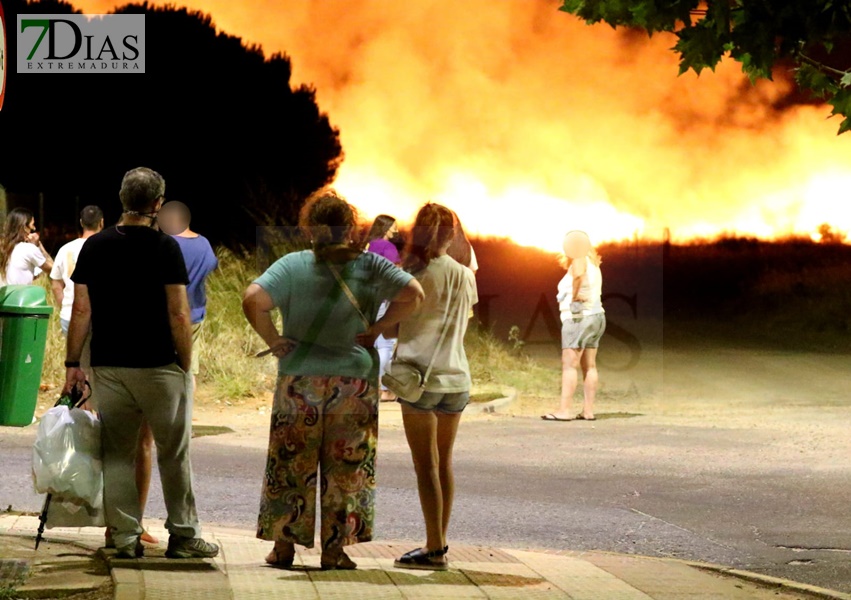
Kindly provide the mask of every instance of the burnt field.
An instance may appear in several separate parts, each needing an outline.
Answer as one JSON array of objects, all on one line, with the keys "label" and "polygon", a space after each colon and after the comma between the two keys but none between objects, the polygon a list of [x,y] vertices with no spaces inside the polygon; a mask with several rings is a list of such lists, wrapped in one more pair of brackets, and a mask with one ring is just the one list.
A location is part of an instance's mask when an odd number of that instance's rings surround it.
[{"label": "burnt field", "polygon": [[[769,242],[743,238],[730,238],[707,244],[667,245],[661,243],[609,244],[598,248],[603,259],[604,301],[610,326],[606,334],[628,345],[630,336],[639,338],[644,345],[659,343],[677,344],[697,337],[736,347],[764,347],[798,351],[851,352],[851,245],[823,244],[797,239]],[[480,298],[478,320],[498,337],[506,340],[513,325],[528,344],[557,344],[559,323],[555,287],[564,273],[555,254],[517,246],[507,240],[481,239],[473,241],[480,267],[477,276]]]}]

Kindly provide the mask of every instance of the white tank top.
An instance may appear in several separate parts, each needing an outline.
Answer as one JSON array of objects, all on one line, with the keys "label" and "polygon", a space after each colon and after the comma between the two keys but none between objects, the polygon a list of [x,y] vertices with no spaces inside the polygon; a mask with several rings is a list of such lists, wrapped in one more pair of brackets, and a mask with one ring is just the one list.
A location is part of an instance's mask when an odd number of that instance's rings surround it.
[{"label": "white tank top", "polygon": [[[602,293],[602,273],[600,268],[589,259],[586,263],[586,276],[582,279],[579,295],[587,299],[583,304],[582,316],[586,316],[604,313],[601,299]],[[573,294],[573,275],[571,267],[560,282],[558,288],[558,300],[562,321],[573,318],[570,308]]]}]

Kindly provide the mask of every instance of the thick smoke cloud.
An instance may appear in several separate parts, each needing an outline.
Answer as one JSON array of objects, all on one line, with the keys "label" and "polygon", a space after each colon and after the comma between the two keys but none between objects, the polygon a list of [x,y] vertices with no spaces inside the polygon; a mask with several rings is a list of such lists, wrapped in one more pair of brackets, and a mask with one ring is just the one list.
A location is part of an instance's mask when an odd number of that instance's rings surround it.
[{"label": "thick smoke cloud", "polygon": [[[511,236],[526,242],[578,225],[593,231],[598,238],[630,236],[636,228],[651,236],[670,226],[676,238],[735,231],[766,236],[812,231],[823,221],[851,230],[851,211],[839,207],[851,180],[851,138],[835,136],[838,123],[825,107],[796,105],[778,112],[791,90],[787,80],[751,87],[735,63],[725,63],[714,73],[678,76],[670,37],[617,32],[606,26],[589,27],[558,10],[556,0],[421,0],[402,2],[379,0],[252,0],[249,4],[224,0],[184,0],[183,4],[210,13],[219,28],[262,46],[266,52],[284,51],[293,58],[294,80],[316,85],[321,106],[341,129],[346,158],[337,184],[368,216],[387,211],[408,219],[420,202],[433,198],[453,204],[470,230]],[[86,12],[108,11],[117,3],[105,0],[76,0]]]}]

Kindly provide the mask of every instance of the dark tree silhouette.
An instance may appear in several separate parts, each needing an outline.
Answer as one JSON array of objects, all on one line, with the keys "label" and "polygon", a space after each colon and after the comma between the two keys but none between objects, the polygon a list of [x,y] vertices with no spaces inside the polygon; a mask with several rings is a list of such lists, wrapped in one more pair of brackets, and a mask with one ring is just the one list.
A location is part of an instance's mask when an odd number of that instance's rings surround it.
[{"label": "dark tree silhouette", "polygon": [[[61,213],[73,221],[72,204],[100,203],[111,219],[117,218],[120,209],[117,193],[123,172],[141,164],[159,170],[167,180],[166,198],[184,200],[192,209],[193,226],[215,241],[232,246],[253,246],[257,224],[292,224],[304,197],[332,180],[343,157],[338,131],[316,104],[315,90],[307,86],[291,88],[291,58],[277,53],[267,59],[259,46],[247,46],[240,38],[217,32],[209,15],[171,6],[160,9],[144,3],[123,5],[116,12],[146,14],[146,74],[105,73],[19,74],[15,72],[16,49],[10,46],[6,101],[0,116],[0,182],[11,193],[28,194],[43,192],[48,200],[66,203]],[[18,13],[78,13],[70,4],[55,0],[4,0],[8,23],[14,24]]]}]

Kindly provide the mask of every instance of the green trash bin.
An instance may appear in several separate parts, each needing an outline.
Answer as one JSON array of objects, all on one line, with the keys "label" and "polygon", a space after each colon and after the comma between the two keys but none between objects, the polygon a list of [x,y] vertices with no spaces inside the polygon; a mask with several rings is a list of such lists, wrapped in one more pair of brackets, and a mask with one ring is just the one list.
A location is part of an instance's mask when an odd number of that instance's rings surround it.
[{"label": "green trash bin", "polygon": [[41,379],[49,320],[54,308],[47,305],[45,290],[39,286],[9,285],[0,288],[0,426],[12,426],[23,427],[31,424],[34,416]]}]

